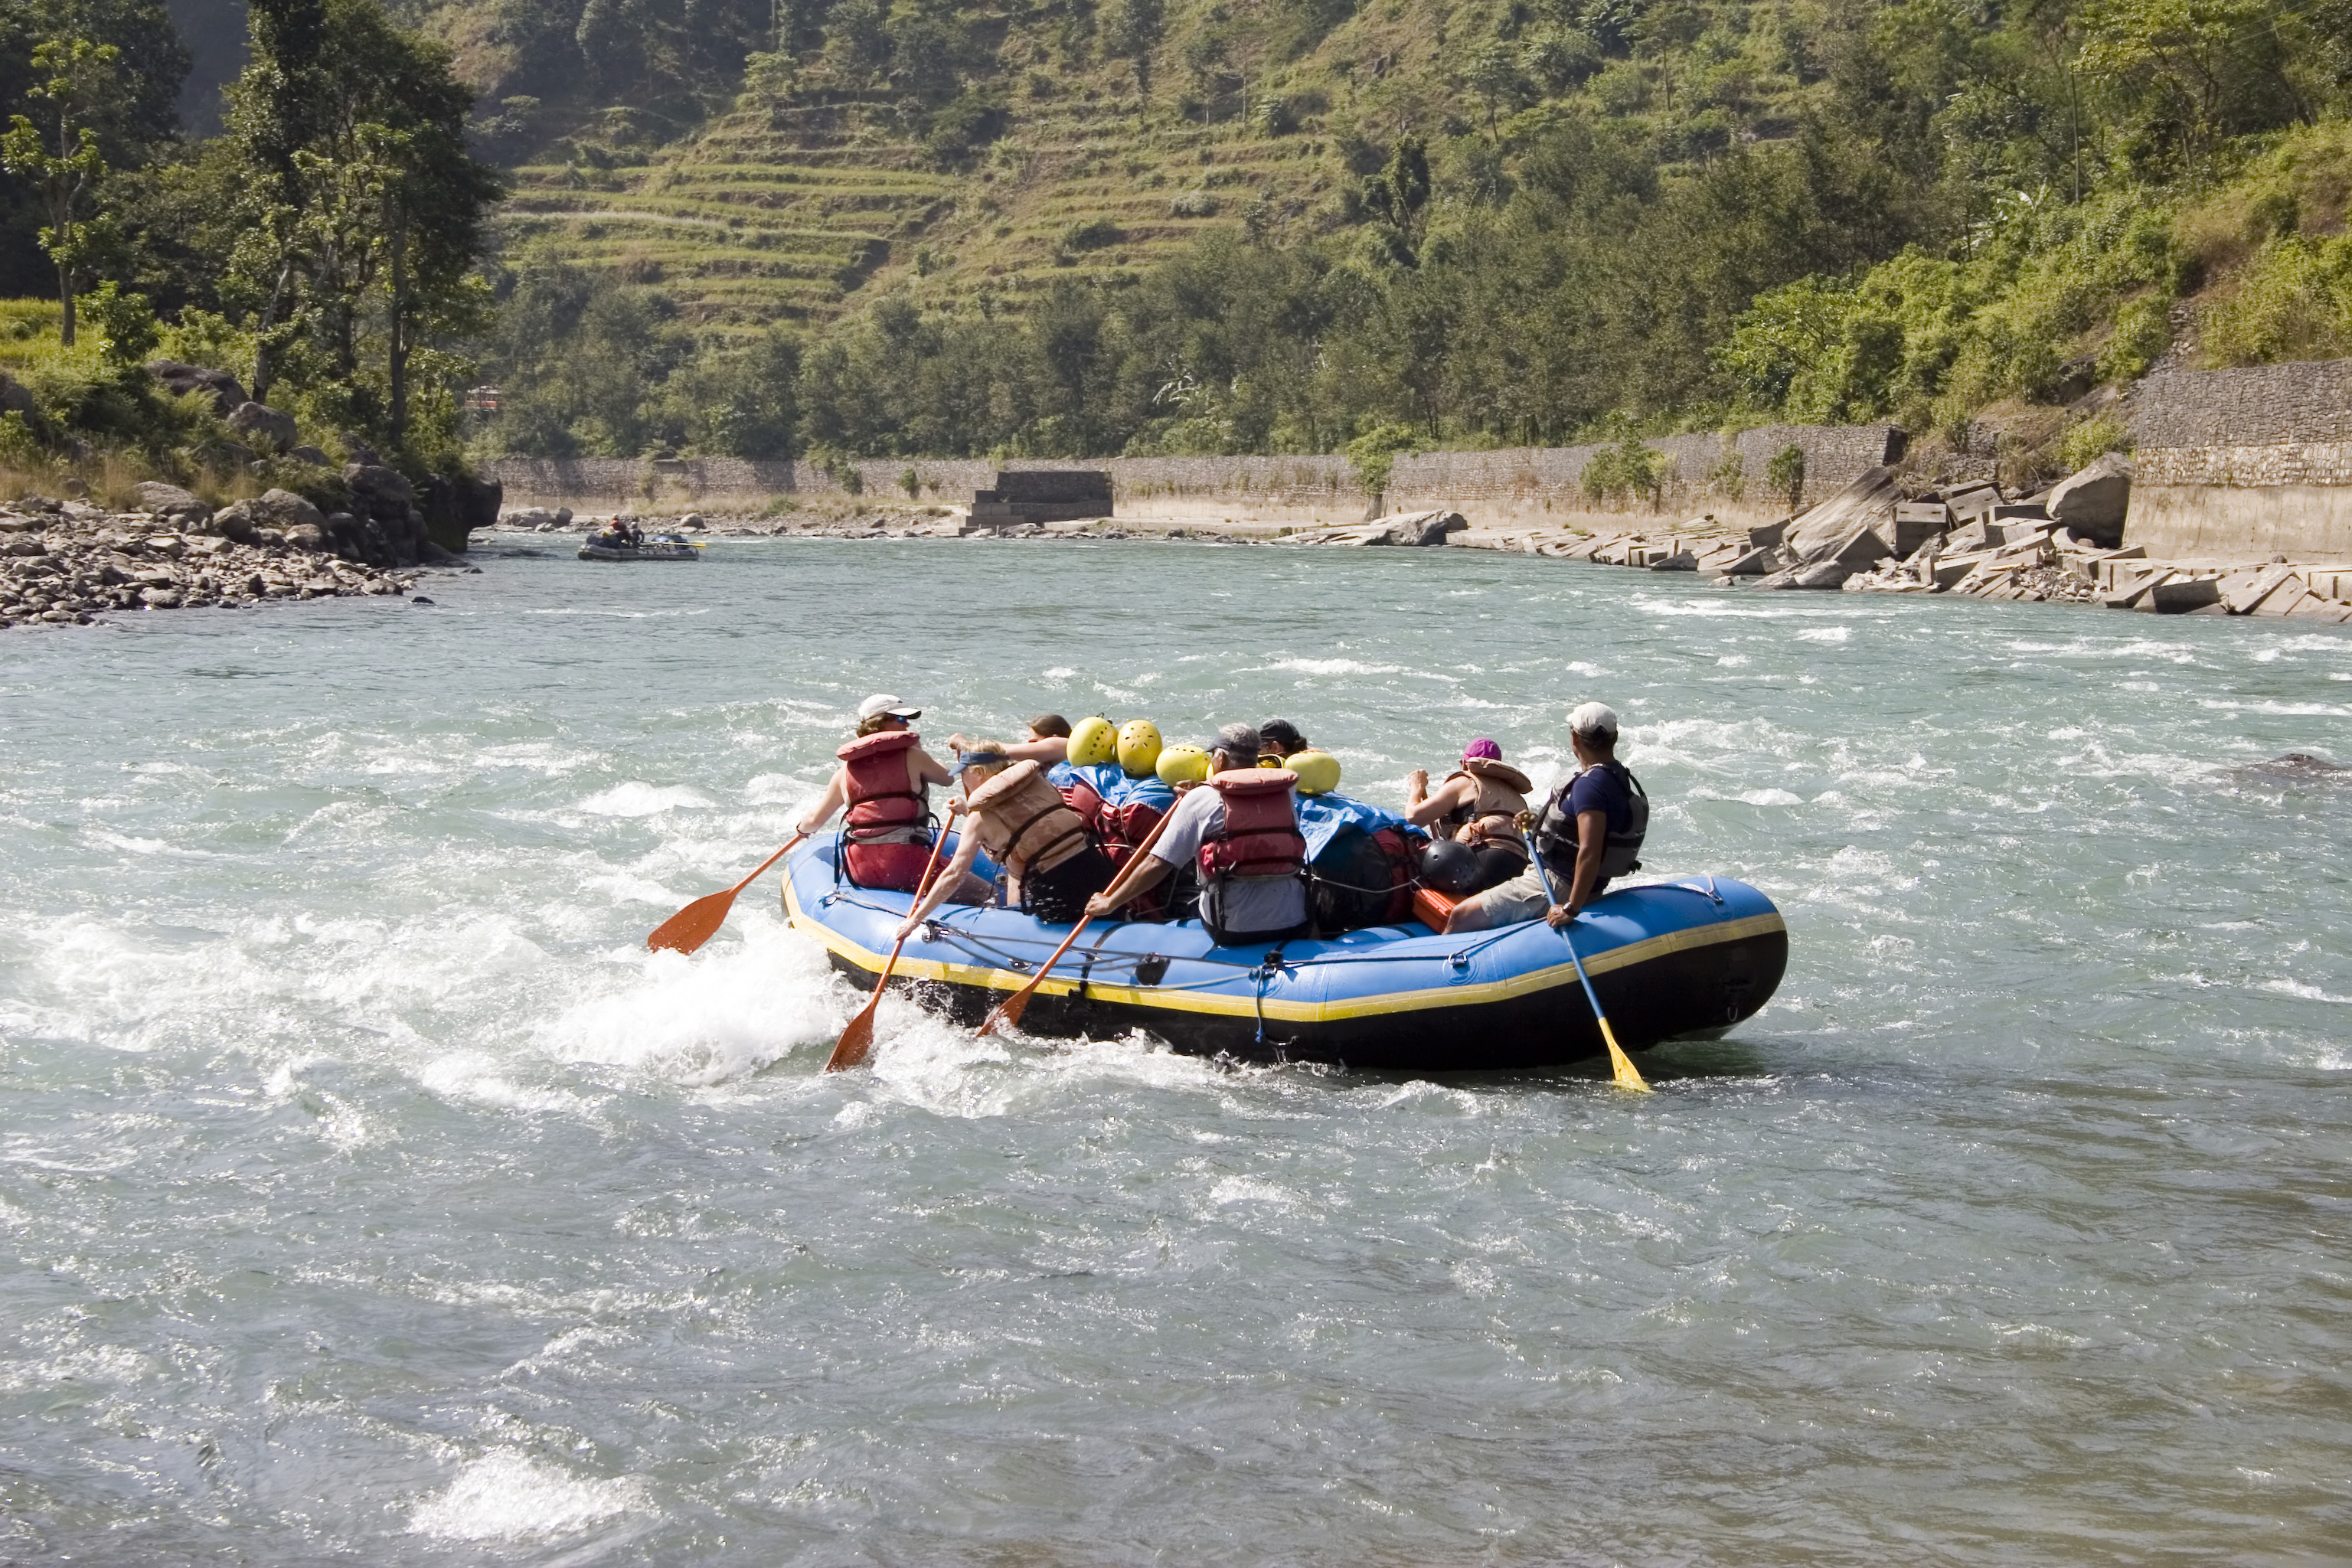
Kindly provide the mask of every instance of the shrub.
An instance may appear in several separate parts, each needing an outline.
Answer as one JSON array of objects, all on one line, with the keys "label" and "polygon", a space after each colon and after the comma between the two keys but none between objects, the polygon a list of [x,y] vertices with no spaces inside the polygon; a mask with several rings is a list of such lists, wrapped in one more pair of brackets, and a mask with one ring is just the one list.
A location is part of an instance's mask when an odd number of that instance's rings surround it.
[{"label": "shrub", "polygon": [[2061,437],[2059,458],[2068,471],[2079,470],[2109,451],[2128,451],[2131,444],[2126,425],[2115,415],[2109,414],[2072,424]]},{"label": "shrub", "polygon": [[1588,461],[1579,479],[1585,496],[1593,500],[1647,500],[1654,508],[1659,505],[1665,479],[1674,460],[1666,454],[1645,445],[1638,437],[1628,434],[1616,447],[1603,449]]},{"label": "shrub", "polygon": [[1776,453],[1767,465],[1766,480],[1774,494],[1786,496],[1789,509],[1792,512],[1801,509],[1806,469],[1805,453],[1801,446],[1791,442]]}]

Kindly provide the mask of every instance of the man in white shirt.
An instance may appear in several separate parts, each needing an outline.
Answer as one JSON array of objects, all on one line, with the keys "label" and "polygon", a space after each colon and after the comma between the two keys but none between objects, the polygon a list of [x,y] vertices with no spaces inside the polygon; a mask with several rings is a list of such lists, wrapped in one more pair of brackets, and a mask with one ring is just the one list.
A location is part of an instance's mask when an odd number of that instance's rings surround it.
[{"label": "man in white shirt", "polygon": [[[1295,868],[1285,874],[1204,876],[1202,892],[1202,918],[1221,944],[1278,940],[1303,932],[1307,923],[1305,881]],[[1114,883],[1087,904],[1088,917],[1105,916],[1160,884],[1183,865],[1199,863],[1202,846],[1225,838],[1228,815],[1225,800],[1215,787],[1191,784],[1180,786],[1180,795],[1149,855],[1132,859]],[[1255,726],[1237,723],[1225,726],[1207,747],[1214,772],[1254,770],[1259,758],[1260,735]],[[1295,792],[1286,792],[1285,802],[1293,836],[1297,826]]]}]

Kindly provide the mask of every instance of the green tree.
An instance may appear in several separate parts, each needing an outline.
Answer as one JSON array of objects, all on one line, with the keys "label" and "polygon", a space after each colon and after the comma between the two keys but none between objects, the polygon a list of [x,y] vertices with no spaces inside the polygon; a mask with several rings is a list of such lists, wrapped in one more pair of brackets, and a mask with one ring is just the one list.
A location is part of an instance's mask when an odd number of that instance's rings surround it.
[{"label": "green tree", "polygon": [[1165,37],[1164,0],[1118,0],[1102,17],[1103,45],[1113,55],[1129,60],[1134,71],[1139,97],[1139,119],[1149,119],[1152,54]]},{"label": "green tree", "polygon": [[486,319],[488,295],[471,271],[487,245],[485,224],[503,188],[493,171],[466,152],[466,121],[473,95],[454,78],[446,48],[392,25],[376,0],[257,0],[253,35],[255,58],[234,91],[228,157],[244,190],[224,296],[245,311],[257,340],[254,395],[262,398],[282,372],[326,399],[331,414],[378,432],[397,447],[409,444],[419,356],[445,374],[463,368],[433,345],[478,331]]},{"label": "green tree", "polygon": [[93,121],[121,104],[125,91],[118,47],[77,37],[55,37],[41,42],[33,52],[34,68],[45,76],[26,95],[43,109],[41,123],[24,114],[12,115],[9,130],[0,136],[0,166],[35,184],[47,220],[39,239],[57,273],[61,309],[60,342],[70,347],[76,341],[76,298],[94,267],[121,254],[122,235],[114,216],[99,209],[101,193],[110,171]]}]

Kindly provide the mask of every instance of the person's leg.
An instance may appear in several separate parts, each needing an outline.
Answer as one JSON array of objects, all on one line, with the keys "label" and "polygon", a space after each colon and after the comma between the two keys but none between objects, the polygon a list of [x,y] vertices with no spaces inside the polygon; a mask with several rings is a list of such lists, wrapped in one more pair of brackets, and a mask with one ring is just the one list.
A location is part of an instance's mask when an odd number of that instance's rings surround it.
[{"label": "person's leg", "polygon": [[1531,868],[1517,877],[1458,904],[1448,917],[1444,935],[1486,930],[1541,918],[1551,901]]}]

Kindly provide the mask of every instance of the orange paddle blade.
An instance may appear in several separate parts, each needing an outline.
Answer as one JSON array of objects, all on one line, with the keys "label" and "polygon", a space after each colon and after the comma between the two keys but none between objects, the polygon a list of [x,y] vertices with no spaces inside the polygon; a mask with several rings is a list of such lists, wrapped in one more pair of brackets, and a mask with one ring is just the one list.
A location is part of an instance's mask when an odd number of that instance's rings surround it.
[{"label": "orange paddle blade", "polygon": [[672,951],[690,954],[709,940],[723,923],[738,894],[804,838],[806,834],[795,834],[787,843],[734,888],[694,900],[654,931],[646,939],[649,949]]},{"label": "orange paddle blade", "polygon": [[[900,936],[891,950],[867,1004],[845,1026],[824,1068],[829,1072],[856,1067],[865,1061],[872,1044],[874,1016],[907,938]],[[919,904],[930,881],[947,836],[943,830],[935,835],[930,855],[917,885],[914,900]]]},{"label": "orange paddle blade", "polygon": [[873,997],[846,1026],[825,1066],[825,1071],[836,1071],[862,1065],[869,1054],[872,1043],[875,1014],[881,995],[882,984],[877,983]]},{"label": "orange paddle blade", "polygon": [[676,913],[646,938],[648,948],[692,954],[722,927],[740,889],[730,889],[700,898]]}]

